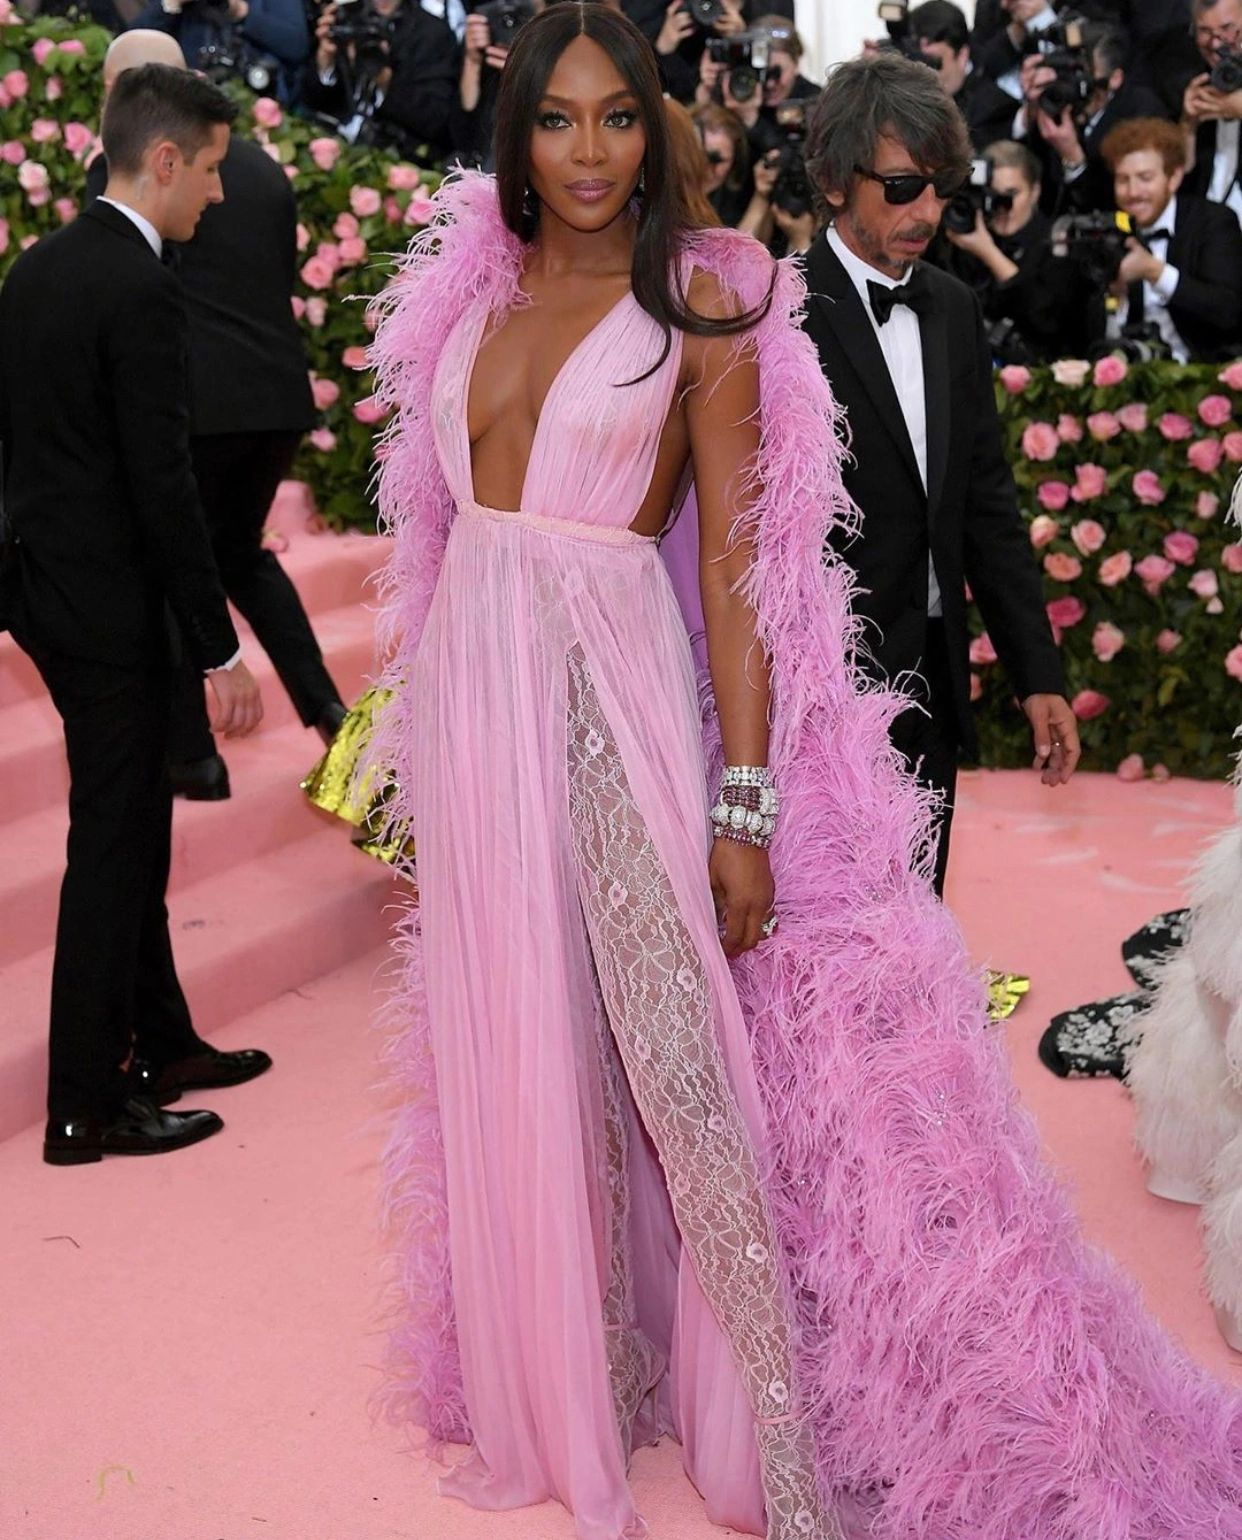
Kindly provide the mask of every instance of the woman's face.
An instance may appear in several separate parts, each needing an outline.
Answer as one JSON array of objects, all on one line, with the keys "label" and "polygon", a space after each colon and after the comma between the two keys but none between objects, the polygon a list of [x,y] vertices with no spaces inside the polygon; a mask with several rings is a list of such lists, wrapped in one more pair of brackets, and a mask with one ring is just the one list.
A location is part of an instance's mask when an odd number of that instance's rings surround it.
[{"label": "woman's face", "polygon": [[636,189],[646,148],[646,136],[636,96],[602,47],[588,36],[580,35],[561,53],[540,102],[531,139],[529,170],[530,185],[546,211],[576,231],[589,232],[605,228],[625,210]]},{"label": "woman's face", "polygon": [[774,49],[770,52],[768,63],[771,70],[780,72],[765,82],[764,95],[765,106],[774,106],[786,100],[793,86],[798,73],[798,64],[791,54],[779,49]]},{"label": "woman's face", "polygon": [[706,128],[702,134],[704,148],[708,162],[708,177],[705,187],[706,193],[711,194],[724,185],[732,171],[735,157],[733,140],[725,130],[720,128]]}]

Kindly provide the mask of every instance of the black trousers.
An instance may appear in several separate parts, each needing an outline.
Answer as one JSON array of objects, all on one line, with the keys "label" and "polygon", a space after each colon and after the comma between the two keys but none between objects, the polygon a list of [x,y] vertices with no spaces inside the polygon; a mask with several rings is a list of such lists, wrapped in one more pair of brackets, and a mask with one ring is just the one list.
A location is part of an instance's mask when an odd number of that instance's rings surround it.
[{"label": "black trousers", "polygon": [[943,896],[948,859],[958,763],[959,733],[953,706],[944,624],[941,619],[928,619],[925,650],[916,680],[911,681],[908,691],[919,703],[920,708],[904,711],[892,724],[891,740],[919,781],[942,795],[941,811],[934,834],[934,883],[936,894]]},{"label": "black trousers", "polygon": [[63,722],[70,777],[67,865],[61,889],[52,984],[47,1115],[54,1120],[110,1116],[126,1097],[122,1063],[133,1051],[159,1064],[194,1053],[204,1046],[194,1030],[174,964],[165,899],[170,863],[172,799],[166,766],[171,671],[164,637],[153,637],[148,660],[130,667],[69,657],[39,645],[15,628],[15,637],[41,673]]},{"label": "black trousers", "polygon": [[[328,672],[298,592],[273,553],[261,547],[263,527],[278,487],[290,469],[301,435],[285,431],[197,436],[191,446],[195,474],[223,587],[271,660],[304,726],[314,725],[325,708],[341,698]],[[179,764],[205,758],[216,751],[209,727],[201,674],[188,656],[180,659],[175,678],[169,758]]]}]

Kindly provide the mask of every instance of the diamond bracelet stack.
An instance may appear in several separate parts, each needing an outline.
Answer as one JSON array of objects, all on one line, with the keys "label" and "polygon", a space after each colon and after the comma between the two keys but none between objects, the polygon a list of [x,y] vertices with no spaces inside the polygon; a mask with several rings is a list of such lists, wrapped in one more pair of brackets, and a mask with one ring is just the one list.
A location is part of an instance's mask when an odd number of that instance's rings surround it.
[{"label": "diamond bracelet stack", "polygon": [[772,774],[766,767],[726,766],[717,802],[711,811],[714,836],[766,849],[770,844],[779,811],[779,802]]}]

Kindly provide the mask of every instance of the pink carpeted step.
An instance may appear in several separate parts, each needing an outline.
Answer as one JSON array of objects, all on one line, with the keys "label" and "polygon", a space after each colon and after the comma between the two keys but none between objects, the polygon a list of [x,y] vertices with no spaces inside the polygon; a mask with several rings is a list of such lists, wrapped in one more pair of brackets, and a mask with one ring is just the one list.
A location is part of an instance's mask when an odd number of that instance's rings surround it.
[{"label": "pink carpeted step", "polygon": [[[180,976],[201,1034],[210,1035],[245,1013],[379,945],[390,929],[389,902],[395,891],[391,872],[351,847],[345,827],[333,819],[308,836],[182,889],[170,897],[171,928]],[[0,996],[4,1001],[4,1032],[0,1042],[0,1141],[42,1116],[46,1067],[46,1034],[53,949],[48,945],[0,970]]]}]

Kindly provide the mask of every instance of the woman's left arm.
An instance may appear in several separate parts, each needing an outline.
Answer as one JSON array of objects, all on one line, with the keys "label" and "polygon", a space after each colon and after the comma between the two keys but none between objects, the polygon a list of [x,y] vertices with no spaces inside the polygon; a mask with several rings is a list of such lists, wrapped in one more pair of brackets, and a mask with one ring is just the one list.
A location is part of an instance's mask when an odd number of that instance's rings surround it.
[{"label": "woman's left arm", "polygon": [[[768,660],[757,640],[755,612],[739,589],[755,553],[750,537],[731,538],[736,515],[760,493],[751,479],[759,447],[759,371],[753,345],[731,337],[687,337],[685,347],[689,386],[686,409],[700,524],[700,582],[708,653],[726,765],[764,767],[768,761],[770,682]],[[710,874],[718,911],[724,923],[723,950],[732,958],[762,940],[760,928],[773,910],[773,883],[767,849],[719,837],[713,843]],[[711,276],[698,274],[689,286],[689,303],[700,314],[721,318],[733,312]]]}]

